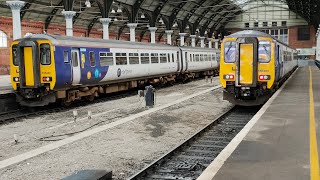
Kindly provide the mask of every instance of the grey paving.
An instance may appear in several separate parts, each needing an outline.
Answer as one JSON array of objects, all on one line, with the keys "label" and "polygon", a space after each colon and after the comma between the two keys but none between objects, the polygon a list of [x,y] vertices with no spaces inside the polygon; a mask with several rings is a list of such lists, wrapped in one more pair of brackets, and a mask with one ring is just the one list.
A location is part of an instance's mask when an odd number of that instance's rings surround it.
[{"label": "grey paving", "polygon": [[[309,70],[307,66],[299,69],[293,77],[287,84],[282,91],[240,144],[237,148],[227,160],[214,178],[214,180],[295,180],[310,179],[309,150]],[[320,71],[316,67],[312,67],[313,75],[313,87],[315,99],[315,108],[316,124],[318,121],[317,116],[319,116],[320,104]]]}]

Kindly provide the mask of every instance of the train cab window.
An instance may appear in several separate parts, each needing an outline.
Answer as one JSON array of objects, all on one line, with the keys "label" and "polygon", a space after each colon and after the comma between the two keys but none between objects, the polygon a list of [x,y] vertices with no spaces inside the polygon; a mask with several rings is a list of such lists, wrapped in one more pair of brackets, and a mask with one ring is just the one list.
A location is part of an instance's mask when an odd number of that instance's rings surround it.
[{"label": "train cab window", "polygon": [[64,51],[63,54],[64,59],[64,63],[69,63],[69,56],[68,51]]},{"label": "train cab window", "polygon": [[165,54],[160,54],[160,63],[167,63],[167,55]]},{"label": "train cab window", "polygon": [[158,53],[151,53],[151,63],[159,63],[159,60]]},{"label": "train cab window", "polygon": [[89,55],[90,63],[91,67],[94,67],[96,64],[95,58],[95,54],[92,50],[90,53],[89,51]]},{"label": "train cab window", "polygon": [[116,57],[115,55],[116,61],[116,65],[127,65],[127,54],[125,53],[116,53]]},{"label": "train cab window", "polygon": [[137,53],[129,53],[129,64],[139,64],[139,54]]},{"label": "train cab window", "polygon": [[99,57],[100,55],[100,65],[103,66],[109,66],[114,64],[113,55],[113,53],[100,52]]},{"label": "train cab window", "polygon": [[50,45],[48,44],[41,44],[40,47],[40,61],[42,65],[50,65],[51,63],[51,58]]},{"label": "train cab window", "polygon": [[224,48],[224,61],[227,63],[231,63],[235,62],[236,45],[236,42],[232,41],[227,41],[226,43],[225,41]]},{"label": "train cab window", "polygon": [[150,62],[149,53],[142,53],[140,54],[141,58],[141,64],[149,64]]},{"label": "train cab window", "polygon": [[19,62],[17,56],[17,45],[13,45],[12,48],[12,57],[13,65],[18,66],[19,66]]},{"label": "train cab window", "polygon": [[271,55],[271,43],[268,41],[259,41],[259,50],[258,48],[259,54],[259,62],[262,63],[267,63],[269,62],[271,58],[270,59]]}]

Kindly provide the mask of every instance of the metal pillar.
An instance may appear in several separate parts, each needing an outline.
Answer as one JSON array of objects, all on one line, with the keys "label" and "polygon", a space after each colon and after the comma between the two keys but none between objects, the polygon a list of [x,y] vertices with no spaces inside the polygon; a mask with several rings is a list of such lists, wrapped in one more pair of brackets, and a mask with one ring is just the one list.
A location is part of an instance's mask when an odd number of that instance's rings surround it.
[{"label": "metal pillar", "polygon": [[111,22],[111,18],[100,18],[100,22],[102,23],[103,27],[103,39],[109,39],[109,23]]},{"label": "metal pillar", "polygon": [[74,11],[62,11],[62,13],[65,17],[66,23],[66,36],[73,36],[73,18],[76,14],[76,12]]},{"label": "metal pillar", "polygon": [[180,46],[184,46],[185,42],[184,40],[185,36],[187,33],[179,33],[180,37]]},{"label": "metal pillar", "polygon": [[131,42],[135,42],[135,28],[136,28],[138,24],[136,23],[128,23],[127,26],[129,27],[130,31],[130,40]]},{"label": "metal pillar", "polygon": [[208,39],[208,48],[212,48],[212,38],[208,38],[207,41]]},{"label": "metal pillar", "polygon": [[215,47],[215,49],[218,49],[219,47],[219,39],[214,39]]},{"label": "metal pillar", "polygon": [[167,30],[165,31],[167,38],[167,44],[171,45],[172,43],[172,38],[173,30]]},{"label": "metal pillar", "polygon": [[24,7],[25,3],[24,1],[6,1],[6,4],[10,7],[12,12],[13,30],[13,40],[21,38],[21,23],[20,12],[22,7]]},{"label": "metal pillar", "polygon": [[192,43],[192,45],[191,43],[192,47],[195,47],[196,45],[196,35],[190,35]]},{"label": "metal pillar", "polygon": [[149,29],[151,37],[151,43],[155,43],[155,33],[157,29],[157,27],[151,27],[147,28]]},{"label": "metal pillar", "polygon": [[204,48],[205,46],[204,42],[205,38],[206,37],[199,37],[201,42],[201,48]]}]

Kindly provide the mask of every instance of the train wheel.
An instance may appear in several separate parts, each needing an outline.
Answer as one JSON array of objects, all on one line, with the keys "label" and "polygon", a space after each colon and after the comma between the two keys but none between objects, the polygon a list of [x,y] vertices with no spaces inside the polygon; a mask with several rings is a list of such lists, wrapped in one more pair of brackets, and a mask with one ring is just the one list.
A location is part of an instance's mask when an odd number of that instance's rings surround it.
[{"label": "train wheel", "polygon": [[86,99],[91,102],[94,101],[94,96],[92,95],[88,96],[87,95]]},{"label": "train wheel", "polygon": [[73,103],[71,102],[64,101],[60,103],[63,105],[61,106],[67,107],[71,105]]}]

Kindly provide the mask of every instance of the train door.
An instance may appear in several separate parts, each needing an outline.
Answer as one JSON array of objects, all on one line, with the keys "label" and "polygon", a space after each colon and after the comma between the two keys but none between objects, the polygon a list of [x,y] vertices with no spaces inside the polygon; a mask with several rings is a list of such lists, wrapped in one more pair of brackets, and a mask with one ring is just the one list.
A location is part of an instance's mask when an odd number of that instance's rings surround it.
[{"label": "train door", "polygon": [[72,76],[72,84],[75,85],[79,84],[80,82],[81,75],[80,64],[79,49],[72,49],[71,54]]},{"label": "train door", "polygon": [[276,44],[275,53],[276,57],[275,58],[275,69],[276,79],[277,81],[281,78],[280,74],[281,76],[280,72],[281,74],[281,65],[282,67],[281,62],[280,55],[281,57],[280,53],[280,49],[279,45]]},{"label": "train door", "polygon": [[239,48],[238,56],[237,61],[238,59],[237,66],[237,75],[236,84],[239,86],[244,86],[242,85],[249,86],[256,86],[257,76],[257,60],[258,60],[257,56],[258,52],[257,53],[258,45],[258,40],[255,38],[240,38],[237,44]]}]

